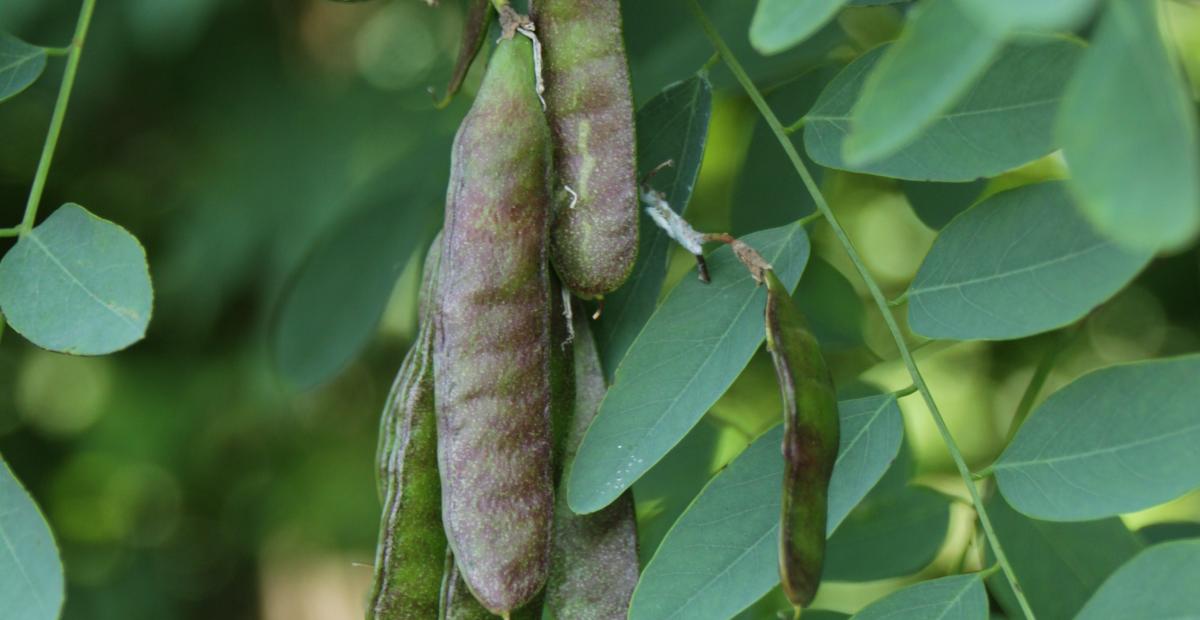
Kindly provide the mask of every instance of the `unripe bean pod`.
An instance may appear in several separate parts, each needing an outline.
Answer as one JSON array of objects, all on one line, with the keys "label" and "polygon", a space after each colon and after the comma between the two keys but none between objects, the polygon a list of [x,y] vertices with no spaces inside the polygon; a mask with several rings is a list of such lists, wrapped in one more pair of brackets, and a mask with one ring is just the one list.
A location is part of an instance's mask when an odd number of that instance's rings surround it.
[{"label": "unripe bean pod", "polygon": [[[557,619],[621,620],[627,617],[631,597],[638,580],[638,562],[636,524],[632,494],[628,491],[604,509],[587,515],[575,515],[567,505],[565,489],[560,489],[557,501],[550,575],[546,592],[546,609]],[[587,318],[580,312],[574,322],[574,341],[575,391],[574,414],[567,437],[564,458],[568,464],[573,459],[606,391],[603,371]]]},{"label": "unripe bean pod", "polygon": [[575,194],[571,196],[564,190],[555,212],[551,240],[551,259],[566,288],[585,299],[599,297],[618,288],[628,277],[637,257],[638,229],[634,118],[628,67],[623,43],[620,8],[618,0],[531,0],[534,21],[544,46],[547,111],[554,136],[555,162],[557,178]]},{"label": "unripe bean pod", "polygon": [[783,441],[784,475],[780,539],[780,571],[783,591],[794,605],[802,607],[811,603],[819,587],[825,550],[828,488],[839,446],[839,421],[835,387],[817,341],[785,287],[770,269],[764,274],[769,294],[765,314],[767,344],[774,363],[783,401],[784,417],[784,437]]},{"label": "unripe bean pod", "polygon": [[530,601],[544,585],[547,576],[553,500],[549,370],[550,328],[549,270],[547,264],[550,151],[550,135],[534,85],[532,43],[519,35],[498,43],[474,103],[455,139],[446,209],[434,352],[439,440],[438,447],[445,529],[458,566],[471,591],[491,612],[504,614]]},{"label": "unripe bean pod", "polygon": [[435,295],[440,245],[436,240],[426,259],[421,296],[420,324],[418,334],[401,367],[383,416],[380,464],[385,491],[375,563],[374,582],[367,617],[372,620],[404,620],[433,617],[437,610],[446,540],[442,527],[440,485],[437,469],[437,421],[435,411],[432,353],[433,335],[431,298]]}]

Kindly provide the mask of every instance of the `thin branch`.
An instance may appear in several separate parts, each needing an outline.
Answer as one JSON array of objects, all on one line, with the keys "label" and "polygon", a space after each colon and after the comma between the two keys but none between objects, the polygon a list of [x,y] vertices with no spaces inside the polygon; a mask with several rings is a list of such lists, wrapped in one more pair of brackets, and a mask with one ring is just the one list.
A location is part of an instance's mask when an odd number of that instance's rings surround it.
[{"label": "thin branch", "polygon": [[66,66],[49,128],[20,227],[20,234],[25,235],[33,228],[63,124],[80,62],[86,37],[95,6],[95,0],[83,0],[73,40],[69,50]]},{"label": "thin branch", "polygon": [[805,186],[842,245],[870,292],[896,344],[913,383],[921,394],[964,482],[971,496],[971,500],[994,554],[1027,618],[1034,620],[1034,615],[995,533],[979,492],[972,479],[970,470],[905,342],[901,331],[880,288],[870,274],[846,232],[836,218],[778,119],[696,1],[690,0],[690,6],[713,45],[759,111],[784,149]]}]

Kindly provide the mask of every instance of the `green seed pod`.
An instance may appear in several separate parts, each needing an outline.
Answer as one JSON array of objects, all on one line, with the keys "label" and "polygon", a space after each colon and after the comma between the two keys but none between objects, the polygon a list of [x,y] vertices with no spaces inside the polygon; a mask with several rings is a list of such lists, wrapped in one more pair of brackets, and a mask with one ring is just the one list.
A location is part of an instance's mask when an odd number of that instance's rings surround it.
[{"label": "green seed pod", "polygon": [[[412,390],[404,384],[405,375],[403,363],[401,369],[396,376],[388,394],[380,421],[378,436],[376,457],[377,469],[377,490],[381,502],[386,498],[394,460],[392,447],[399,436],[396,430],[396,424],[404,407],[396,406],[405,390]],[[418,300],[418,315],[419,329],[415,341],[420,341],[422,337],[422,330],[432,333],[435,281],[441,254],[442,236],[440,230],[427,250],[424,262]]]},{"label": "green seed pod", "polygon": [[446,540],[442,527],[440,485],[437,469],[437,421],[434,402],[432,305],[430,301],[435,294],[440,245],[436,240],[427,257],[421,296],[421,327],[400,369],[384,417],[380,468],[385,484],[379,539],[376,553],[374,582],[367,618],[374,620],[402,620],[433,617],[437,610]]},{"label": "green seed pod", "polygon": [[[567,505],[565,489],[560,489],[557,500],[550,575],[546,590],[546,609],[557,619],[621,620],[627,617],[631,596],[638,580],[638,562],[636,524],[632,494],[627,491],[605,509],[586,515],[575,515]],[[568,463],[573,459],[606,391],[602,367],[586,316],[578,316],[574,323],[575,406],[573,419],[567,439],[564,457]]]},{"label": "green seed pod", "polygon": [[629,73],[623,43],[619,0],[531,0],[537,31],[544,44],[547,110],[555,140],[555,164],[559,179],[575,193],[575,197],[559,201],[552,229],[551,259],[566,288],[583,298],[597,298],[616,289],[627,279],[636,259],[638,243],[637,181],[636,176],[634,118]]},{"label": "green seed pod", "polygon": [[532,44],[518,35],[497,44],[476,99],[455,140],[447,202],[438,299],[434,358],[444,525],[459,568],[472,592],[492,612],[504,614],[531,600],[543,586],[547,575],[553,501],[549,368],[551,302],[547,250],[549,204],[550,135],[535,89]]},{"label": "green seed pod", "polygon": [[819,587],[825,550],[828,488],[839,446],[839,421],[835,388],[818,343],[784,286],[771,270],[766,270],[765,275],[768,293],[765,315],[767,342],[775,367],[782,396],[784,412],[784,436],[782,449],[785,462],[780,540],[780,571],[784,593],[794,605],[801,607],[810,604]]}]

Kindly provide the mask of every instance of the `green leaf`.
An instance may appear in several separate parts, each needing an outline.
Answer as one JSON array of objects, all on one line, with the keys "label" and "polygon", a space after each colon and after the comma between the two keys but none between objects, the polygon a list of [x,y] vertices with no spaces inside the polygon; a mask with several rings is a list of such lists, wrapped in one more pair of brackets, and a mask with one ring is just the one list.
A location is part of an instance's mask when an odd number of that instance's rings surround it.
[{"label": "green leaf", "polygon": [[948,183],[901,181],[901,188],[911,208],[925,225],[934,230],[941,230],[956,216],[969,208],[977,201],[987,184],[985,180],[981,179],[973,182],[963,183]]},{"label": "green leaf", "polygon": [[[764,340],[763,317],[766,296],[726,245],[709,255],[712,284],[704,284],[691,274],[672,290],[646,324],[615,373],[616,377],[584,439],[571,469],[568,490],[569,506],[578,513],[591,513],[609,504],[676,445],[728,388]],[[809,255],[809,241],[802,226],[795,224],[754,234],[743,239],[763,255],[789,290],[795,288]]]},{"label": "green leaf", "polygon": [[988,620],[987,596],[980,574],[966,574],[921,582],[889,595],[871,604],[853,616],[853,620],[927,620],[931,618],[942,620]]},{"label": "green leaf", "polygon": [[28,44],[8,34],[0,32],[0,103],[20,93],[36,81],[44,71],[47,60],[47,54],[44,48]]},{"label": "green leaf", "polygon": [[[1079,43],[1061,38],[1035,37],[1005,46],[993,63],[982,62],[968,75],[960,69],[962,82],[946,93],[923,83],[944,80],[950,69],[941,67],[942,60],[923,60],[917,67],[883,66],[884,58],[901,43],[876,48],[850,63],[826,88],[806,118],[804,141],[808,154],[822,166],[912,180],[963,182],[994,176],[1045,156],[1056,148],[1053,125],[1063,89],[1085,47]],[[852,163],[842,155],[847,132],[870,131],[870,125],[859,127],[859,116],[864,108],[871,114],[895,116],[882,131],[904,131],[886,139],[897,144],[885,157],[864,163]],[[969,57],[970,50],[957,50],[950,45],[948,35],[936,34],[924,44],[938,46],[937,57]],[[885,76],[887,82],[871,77],[876,64],[896,77]],[[921,93],[906,93],[910,86],[889,84],[893,79],[917,86]],[[935,0],[937,8],[955,0]],[[855,105],[861,90],[862,101]],[[851,120],[851,105],[856,116]]]},{"label": "green leaf", "polygon": [[813,257],[806,268],[796,292],[793,297],[808,320],[812,330],[825,350],[846,350],[863,344],[862,326],[864,321],[863,304],[853,286],[840,271],[819,257]]},{"label": "green leaf", "polygon": [[1077,620],[1097,620],[1139,618],[1170,618],[1183,619],[1200,617],[1200,588],[1196,587],[1200,580],[1200,540],[1167,543],[1146,549],[1111,576],[1077,616]]},{"label": "green leaf", "polygon": [[1200,538],[1200,522],[1186,521],[1173,521],[1156,523],[1145,526],[1137,531],[1138,537],[1146,544],[1157,544],[1181,539]]},{"label": "green leaf", "polygon": [[643,572],[631,602],[628,620],[657,620],[667,618],[687,618],[691,620],[725,620],[753,603],[778,584],[779,532],[783,469],[780,447],[782,440],[782,424],[759,437],[727,467],[711,480],[674,525]]},{"label": "green leaf", "polygon": [[0,542],[5,543],[0,546],[0,599],[5,620],[53,620],[58,618],[64,597],[63,571],[58,551],[49,526],[33,501],[12,473],[4,461],[0,458]]},{"label": "green leaf", "polygon": [[133,235],[118,225],[98,217],[77,204],[65,204],[21,238],[0,262],[0,307],[12,327],[37,346],[54,351],[79,355],[102,355],[125,348],[144,337],[152,312],[153,292],[144,249]]},{"label": "green leaf", "polygon": [[[669,159],[675,164],[659,171],[650,184],[663,193],[672,209],[684,215],[696,182],[704,153],[712,107],[712,87],[705,76],[695,76],[670,86],[642,107],[637,113],[639,175],[644,175]],[[604,312],[593,327],[608,382],[612,381],[618,364],[655,309],[666,273],[670,240],[642,210],[640,214],[638,261],[624,286],[605,298]]]},{"label": "green leaf", "polygon": [[[645,570],[631,603],[630,620],[671,617],[724,620],[755,602],[779,583],[778,562],[778,542],[784,465],[780,453],[783,427],[779,424],[756,439],[734,462],[714,477],[673,526]],[[839,402],[839,414],[842,426],[838,459],[830,484],[827,530],[832,533],[880,478],[897,455],[903,430],[895,396],[890,394]]]},{"label": "green leaf", "polygon": [[1126,251],[1100,235],[1074,210],[1063,182],[1049,182],[1024,186],[994,195],[957,217],[940,233],[908,291],[909,323],[913,331],[930,338],[965,340],[1019,338],[1061,327],[1076,321],[1124,287],[1153,257],[1147,252]]},{"label": "green leaf", "polygon": [[1006,0],[999,2],[992,0],[955,0],[960,5],[960,9],[978,24],[987,28],[997,36],[1006,37],[1021,31],[1053,31],[1070,30],[1078,25],[1091,14],[1095,7],[1096,0],[1056,0],[1049,2],[1045,0]]},{"label": "green leaf", "polygon": [[1126,246],[1147,250],[1181,247],[1193,239],[1200,228],[1200,158],[1195,113],[1178,72],[1158,34],[1156,3],[1143,0],[1112,0],[1100,22],[1091,47],[1066,91],[1058,121],[1058,133],[1072,176],[1071,186],[1084,213],[1102,232]]},{"label": "green leaf", "polygon": [[833,533],[847,516],[872,489],[896,459],[903,444],[904,426],[895,394],[887,394],[839,402],[840,440],[838,457],[830,483],[828,502],[827,531]]},{"label": "green leaf", "polygon": [[950,522],[950,499],[942,494],[921,486],[906,486],[899,489],[876,488],[849,515],[828,541],[823,577],[826,581],[868,581],[913,574],[933,561],[946,538]]},{"label": "green leaf", "polygon": [[750,28],[750,40],[755,49],[762,54],[769,55],[784,51],[804,41],[832,19],[848,0],[807,0],[801,3],[794,0],[759,0]]},{"label": "green leaf", "polygon": [[908,23],[895,43],[889,47],[865,81],[861,96],[852,111],[851,131],[842,149],[847,162],[857,166],[892,154],[915,139],[923,129],[932,125],[939,114],[948,109],[966,92],[974,80],[983,73],[1002,46],[1003,40],[992,36],[963,13],[955,0],[929,0],[919,4],[909,15]]},{"label": "green leaf", "polygon": [[[1013,510],[1000,495],[994,494],[985,504],[998,538],[1034,612],[1041,619],[1068,619],[1074,616],[1104,579],[1140,550],[1140,543],[1118,518],[1076,523],[1065,523],[1041,521],[1029,518]],[[1011,618],[1025,617],[1003,574],[994,574],[986,582],[993,595]],[[988,548],[988,561],[993,563],[994,557]]]},{"label": "green leaf", "polygon": [[1115,366],[1088,373],[1052,395],[1032,413],[993,467],[999,489],[1014,508],[1028,516],[1049,520],[1087,520],[1140,510],[1171,500],[1200,486],[1200,418],[1196,415],[1200,394],[1200,354]]},{"label": "green leaf", "polygon": [[274,360],[282,376],[296,388],[309,388],[319,385],[336,374],[357,356],[373,335],[401,272],[431,229],[431,209],[400,204],[397,194],[375,195],[372,189],[365,205],[352,210],[315,244],[293,274],[281,297],[272,328],[272,348]]},{"label": "green leaf", "polygon": [[[765,120],[759,118],[755,123],[750,143],[736,178],[731,209],[731,234],[737,236],[790,223],[815,212],[815,204]],[[836,74],[835,67],[829,66],[808,73],[779,87],[767,96],[766,101],[781,118],[789,119],[799,118],[812,107],[822,89]],[[789,137],[819,185],[826,171],[804,154],[800,134]]]}]

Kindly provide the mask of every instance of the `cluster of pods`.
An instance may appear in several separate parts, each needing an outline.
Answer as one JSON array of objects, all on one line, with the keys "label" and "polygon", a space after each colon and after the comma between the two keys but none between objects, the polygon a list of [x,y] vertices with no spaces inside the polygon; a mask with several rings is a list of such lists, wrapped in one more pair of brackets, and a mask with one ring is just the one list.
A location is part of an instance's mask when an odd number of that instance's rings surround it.
[{"label": "cluster of pods", "polygon": [[[502,33],[491,54],[477,95],[454,140],[443,230],[425,257],[418,335],[397,376],[382,417],[378,460],[383,511],[368,618],[377,620],[505,618],[624,619],[639,575],[634,505],[629,492],[598,513],[573,515],[558,487],[607,389],[584,309],[576,299],[599,299],[625,282],[637,257],[638,218],[633,109],[618,0],[531,0],[530,16],[521,15],[503,2],[473,0],[462,57],[451,88],[456,88],[496,17]],[[768,267],[751,271],[767,285],[766,332],[784,393],[786,470],[780,558],[785,591],[798,606],[810,602],[819,581],[825,529],[825,493],[838,445],[836,401],[820,351],[785,289]]]}]

